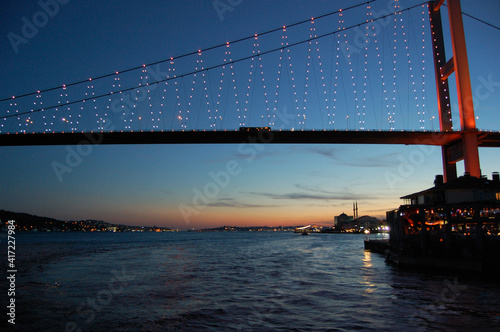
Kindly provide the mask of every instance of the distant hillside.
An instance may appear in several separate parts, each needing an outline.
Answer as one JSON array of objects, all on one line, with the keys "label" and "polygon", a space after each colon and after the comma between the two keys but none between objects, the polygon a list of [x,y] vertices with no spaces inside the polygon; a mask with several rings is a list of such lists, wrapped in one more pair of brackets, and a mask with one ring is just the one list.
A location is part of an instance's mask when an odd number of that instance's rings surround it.
[{"label": "distant hillside", "polygon": [[0,210],[0,219],[3,225],[9,220],[15,220],[16,228],[20,228],[23,229],[32,226],[38,228],[46,227],[51,226],[62,226],[64,222],[56,219],[45,217],[41,217],[24,213],[20,213],[2,210]]},{"label": "distant hillside", "polygon": [[9,220],[15,220],[16,230],[21,231],[74,231],[107,231],[111,230],[116,231],[167,231],[171,229],[162,227],[152,227],[132,226],[111,224],[103,221],[97,220],[65,221],[23,213],[0,210],[0,228],[4,227]]},{"label": "distant hillside", "polygon": [[0,219],[3,226],[9,220],[15,220],[16,228],[18,230],[49,230],[53,231],[70,229],[73,230],[85,230],[92,226],[99,229],[107,228],[110,224],[100,221],[64,221],[46,217],[42,217],[25,213],[20,213],[2,210],[0,210]]}]

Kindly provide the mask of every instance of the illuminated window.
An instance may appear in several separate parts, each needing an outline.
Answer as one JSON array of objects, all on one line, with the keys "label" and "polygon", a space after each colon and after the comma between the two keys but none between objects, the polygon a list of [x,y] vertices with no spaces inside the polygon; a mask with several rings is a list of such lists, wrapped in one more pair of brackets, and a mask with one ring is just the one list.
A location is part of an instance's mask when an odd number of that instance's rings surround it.
[{"label": "illuminated window", "polygon": [[500,192],[497,192],[496,195],[496,200],[500,200]]}]

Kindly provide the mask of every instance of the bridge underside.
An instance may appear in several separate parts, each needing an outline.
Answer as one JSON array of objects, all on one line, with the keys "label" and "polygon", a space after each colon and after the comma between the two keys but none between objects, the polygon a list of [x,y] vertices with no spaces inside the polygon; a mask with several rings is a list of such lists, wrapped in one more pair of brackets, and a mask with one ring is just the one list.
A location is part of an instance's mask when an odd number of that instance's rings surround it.
[{"label": "bridge underside", "polygon": [[[252,130],[248,131],[181,131],[159,132],[109,132],[77,133],[17,134],[0,134],[0,146],[25,146],[48,145],[108,144],[228,144],[251,143],[298,144],[392,144],[448,146],[460,141],[465,133],[460,131],[448,132],[391,131],[283,131]],[[477,132],[479,147],[500,147],[500,132]]]}]

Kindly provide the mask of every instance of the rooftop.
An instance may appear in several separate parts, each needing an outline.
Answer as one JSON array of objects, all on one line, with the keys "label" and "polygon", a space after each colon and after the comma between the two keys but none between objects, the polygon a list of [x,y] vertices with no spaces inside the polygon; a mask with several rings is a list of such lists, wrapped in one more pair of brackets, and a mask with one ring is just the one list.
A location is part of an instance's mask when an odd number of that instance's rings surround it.
[{"label": "rooftop", "polygon": [[470,176],[468,173],[452,181],[444,183],[442,175],[437,175],[434,182],[435,186],[425,190],[407,195],[400,198],[407,201],[405,205],[411,205],[432,204],[436,203],[443,204],[448,204],[472,202],[500,202],[500,181],[498,173],[494,172],[491,180],[484,176],[480,178]]}]

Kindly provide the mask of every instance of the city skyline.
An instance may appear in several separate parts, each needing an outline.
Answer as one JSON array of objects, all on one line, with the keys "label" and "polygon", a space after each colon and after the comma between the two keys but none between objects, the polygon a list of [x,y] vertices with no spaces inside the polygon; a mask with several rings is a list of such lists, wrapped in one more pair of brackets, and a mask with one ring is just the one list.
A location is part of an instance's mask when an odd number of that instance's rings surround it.
[{"label": "city skyline", "polygon": [[[218,145],[126,145],[120,146],[90,145],[86,150],[79,146],[1,147],[2,165],[0,208],[68,220],[99,219],[118,224],[163,226],[182,229],[216,227],[223,225],[271,226],[315,223],[332,226],[334,216],[352,211],[352,201],[358,201],[360,214],[385,218],[385,211],[398,208],[401,196],[431,187],[436,174],[442,174],[441,148],[426,146],[369,145],[255,145],[242,143]],[[32,38],[13,47],[9,32],[22,33],[23,17],[31,17],[44,8],[36,3],[20,2],[9,6],[2,15],[2,66],[3,75],[0,85],[3,97],[58,85],[62,83],[162,59],[171,55],[208,47],[335,10],[345,5],[338,1],[293,2],[295,6],[261,2],[257,5],[244,1],[234,1],[233,6],[223,1],[164,4],[154,1],[144,4],[129,3],[123,7],[116,2],[106,4],[67,2],[60,1],[55,12]],[[464,18],[478,128],[499,130],[495,107],[500,100],[495,92],[500,86],[500,66],[493,62],[494,54],[498,55],[500,32],[474,20]],[[480,5],[462,1],[463,11],[491,23],[500,14],[493,1],[481,1]],[[489,177],[498,169],[499,152],[494,148],[480,148],[481,172]],[[64,172],[58,172],[53,163],[69,166]],[[458,118],[457,109],[452,109],[455,122]],[[456,89],[453,78],[449,89]],[[463,174],[463,166],[459,165],[459,174]],[[436,92],[433,84],[428,90]]]}]

